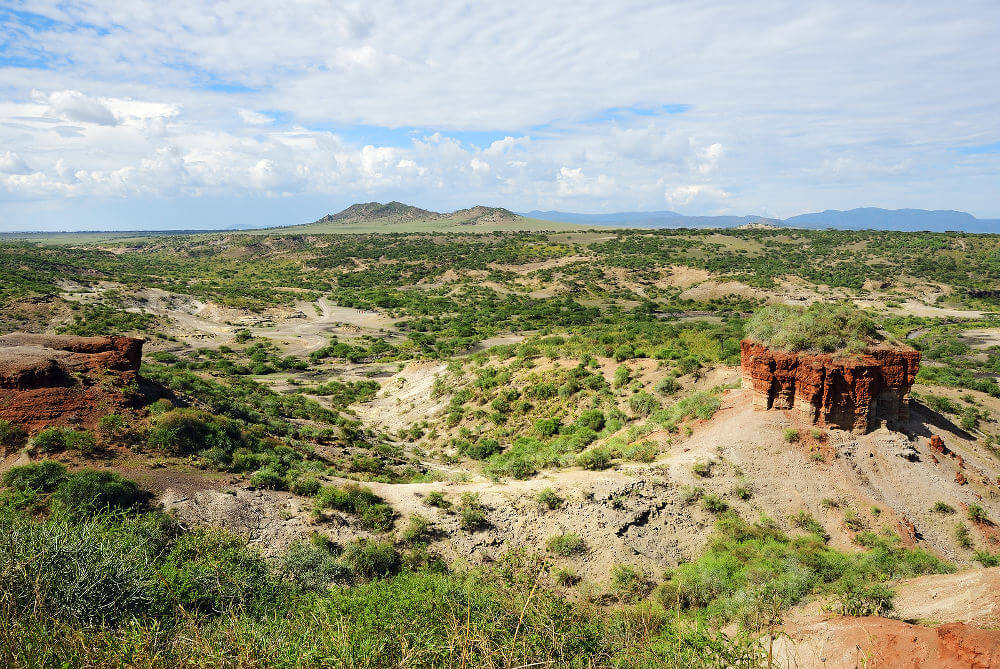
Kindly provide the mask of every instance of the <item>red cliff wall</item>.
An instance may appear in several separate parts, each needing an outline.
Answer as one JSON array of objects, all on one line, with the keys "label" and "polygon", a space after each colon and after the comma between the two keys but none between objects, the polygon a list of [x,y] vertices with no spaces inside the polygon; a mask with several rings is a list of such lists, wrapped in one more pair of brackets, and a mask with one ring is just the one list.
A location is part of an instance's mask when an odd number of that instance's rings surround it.
[{"label": "red cliff wall", "polygon": [[915,379],[920,359],[919,352],[911,349],[873,348],[861,356],[853,357],[772,350],[761,344],[746,339],[741,344],[741,363],[744,386],[753,389],[753,406],[759,409],[801,409],[815,424],[842,428],[858,433],[868,432],[877,417],[897,422],[908,418],[909,391]]},{"label": "red cliff wall", "polygon": [[14,422],[30,432],[35,432],[47,426],[72,424],[93,427],[101,416],[128,405],[137,380],[143,340],[126,337],[86,337],[26,334],[15,333],[0,337],[0,418]]}]

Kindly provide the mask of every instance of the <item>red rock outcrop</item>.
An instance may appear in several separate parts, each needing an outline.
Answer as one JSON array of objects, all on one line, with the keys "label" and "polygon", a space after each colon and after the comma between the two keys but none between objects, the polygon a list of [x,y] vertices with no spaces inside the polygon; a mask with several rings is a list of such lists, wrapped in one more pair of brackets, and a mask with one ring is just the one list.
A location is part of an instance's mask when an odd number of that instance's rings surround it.
[{"label": "red rock outcrop", "polygon": [[780,351],[750,340],[741,341],[741,363],[744,386],[753,389],[753,406],[759,409],[800,409],[816,425],[837,427],[859,433],[865,433],[871,429],[876,418],[898,421],[908,418],[909,394],[919,366],[920,352],[905,348],[874,347],[859,356]]},{"label": "red rock outcrop", "polygon": [[913,669],[988,669],[1000,667],[1000,631],[981,629],[962,623],[950,623],[932,627],[910,624],[902,621],[876,617],[847,618],[836,617],[787,631],[791,637],[778,645],[776,666],[813,666],[850,667],[871,666]]},{"label": "red rock outcrop", "polygon": [[16,423],[31,433],[51,425],[80,425],[92,427],[102,415],[124,407],[131,403],[136,392],[143,340],[126,337],[84,337],[14,333],[0,337],[0,418]]}]

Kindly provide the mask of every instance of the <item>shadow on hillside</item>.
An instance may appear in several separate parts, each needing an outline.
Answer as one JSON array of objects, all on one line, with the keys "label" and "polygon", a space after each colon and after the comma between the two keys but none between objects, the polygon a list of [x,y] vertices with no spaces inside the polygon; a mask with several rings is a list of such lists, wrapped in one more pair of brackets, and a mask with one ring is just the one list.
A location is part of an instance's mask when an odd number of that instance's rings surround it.
[{"label": "shadow on hillside", "polygon": [[913,399],[910,405],[910,419],[906,424],[906,429],[911,435],[929,438],[935,434],[930,427],[949,432],[964,439],[974,440],[975,436],[971,434],[942,414],[933,410],[923,403]]}]

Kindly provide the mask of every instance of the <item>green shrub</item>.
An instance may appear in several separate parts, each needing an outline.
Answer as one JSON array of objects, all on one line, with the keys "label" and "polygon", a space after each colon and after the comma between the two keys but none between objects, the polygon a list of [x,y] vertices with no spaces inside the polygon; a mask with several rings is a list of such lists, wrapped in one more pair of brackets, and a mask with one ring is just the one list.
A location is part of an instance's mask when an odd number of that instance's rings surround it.
[{"label": "green shrub", "polygon": [[653,584],[650,580],[640,569],[627,565],[616,564],[612,567],[611,580],[611,591],[623,602],[635,602],[647,596],[653,590]]},{"label": "green shrub", "polygon": [[795,428],[785,428],[783,431],[783,436],[784,440],[788,443],[793,443],[798,442],[800,438],[799,431]]},{"label": "green shrub", "polygon": [[826,541],[829,537],[822,524],[817,521],[808,511],[801,510],[791,518],[792,524],[816,535]]},{"label": "green shrub", "polygon": [[984,508],[979,505],[974,503],[969,503],[967,513],[969,520],[978,523],[985,523],[989,522],[988,514]]},{"label": "green shrub", "polygon": [[660,408],[659,401],[652,395],[644,391],[632,395],[629,399],[629,408],[636,416],[648,416]]},{"label": "green shrub", "polygon": [[150,448],[173,454],[182,454],[193,453],[204,448],[211,430],[210,425],[212,419],[210,415],[199,410],[182,408],[170,410],[154,417],[148,436],[148,444]]},{"label": "green shrub", "polygon": [[115,441],[124,439],[128,437],[132,434],[132,426],[129,420],[121,414],[114,412],[102,416],[98,421],[97,430],[98,435],[105,441]]},{"label": "green shrub", "polygon": [[269,464],[253,473],[250,479],[250,484],[255,487],[259,488],[279,490],[285,490],[288,486],[287,480],[274,464]]},{"label": "green shrub", "polygon": [[12,467],[3,473],[2,480],[3,485],[19,492],[34,491],[42,493],[52,493],[68,476],[65,466],[58,462],[50,460],[44,460],[36,463]]},{"label": "green shrub", "polygon": [[552,574],[557,585],[564,587],[569,587],[575,585],[580,582],[580,577],[573,571],[567,568],[559,568]]},{"label": "green shrub", "polygon": [[473,493],[464,493],[459,508],[459,521],[461,529],[471,532],[479,531],[487,528],[489,524],[482,505],[477,494]]},{"label": "green shrub", "polygon": [[711,461],[698,460],[692,466],[692,472],[699,477],[706,478],[711,475],[712,463]]},{"label": "green shrub", "polygon": [[955,513],[955,509],[953,507],[942,501],[936,501],[932,507],[931,511],[938,513],[951,514]]},{"label": "green shrub", "polygon": [[655,389],[659,393],[665,395],[674,395],[679,391],[680,385],[675,377],[671,376],[666,376],[656,384]]},{"label": "green shrub", "polygon": [[838,594],[839,608],[841,615],[852,616],[875,616],[886,617],[893,611],[894,590],[881,583],[863,583],[852,579],[846,581],[839,589]]},{"label": "green shrub", "polygon": [[361,511],[360,518],[363,525],[369,529],[379,532],[388,532],[393,528],[394,522],[394,511],[390,505],[383,503],[368,505]]},{"label": "green shrub", "polygon": [[432,491],[427,494],[424,503],[427,505],[443,509],[449,508],[451,505],[440,491]]},{"label": "green shrub", "polygon": [[576,423],[578,426],[592,430],[595,432],[599,432],[604,428],[606,420],[605,414],[600,410],[596,409],[593,409],[582,412]]},{"label": "green shrub", "polygon": [[160,570],[172,597],[189,612],[219,613],[236,608],[251,606],[273,600],[278,592],[267,563],[259,552],[249,547],[242,538],[218,529],[195,529],[180,536],[167,555]]},{"label": "green shrub", "polygon": [[545,545],[547,550],[561,556],[569,556],[584,551],[584,541],[575,533],[571,532],[562,534],[554,535],[548,538]]},{"label": "green shrub", "polygon": [[467,443],[459,450],[462,454],[477,460],[484,460],[501,451],[499,443],[496,439],[488,438],[482,438],[473,443]]},{"label": "green shrub", "polygon": [[154,615],[169,607],[156,571],[155,558],[163,543],[158,524],[145,517],[114,519],[101,515],[81,522],[59,513],[39,522],[17,512],[0,508],[0,591],[3,595],[4,622],[34,621],[42,617],[84,627],[103,625],[112,630],[132,617]]},{"label": "green shrub", "polygon": [[74,517],[88,517],[106,510],[140,509],[147,503],[149,495],[138,487],[136,483],[109,471],[82,469],[70,475],[58,485],[51,498],[58,508]]},{"label": "green shrub", "polygon": [[396,572],[400,565],[400,556],[396,549],[389,543],[362,539],[348,545],[341,556],[341,560],[355,578],[370,579],[388,576]]},{"label": "green shrub", "polygon": [[547,418],[536,421],[535,425],[535,429],[541,437],[550,437],[554,435],[558,432],[560,425],[560,420],[553,418]]},{"label": "green shrub", "polygon": [[555,509],[560,507],[565,501],[551,488],[545,488],[537,495],[538,502],[542,505],[550,509]]},{"label": "green shrub", "polygon": [[597,447],[583,452],[578,455],[576,459],[577,465],[589,470],[603,470],[609,468],[612,463],[612,456],[608,449],[601,447]]},{"label": "green shrub", "polygon": [[995,567],[1000,566],[1000,553],[992,554],[987,551],[982,550],[978,550],[973,553],[974,559],[981,563],[985,567]]},{"label": "green shrub", "polygon": [[325,542],[296,541],[289,546],[282,558],[283,575],[302,589],[314,592],[325,592],[334,581],[346,578],[350,575],[349,569],[339,561],[333,553],[329,544]]},{"label": "green shrub", "polygon": [[960,522],[955,525],[954,534],[956,541],[960,547],[967,549],[971,549],[973,545],[972,536],[967,526],[964,523]]},{"label": "green shrub", "polygon": [[300,476],[293,481],[290,487],[290,491],[297,495],[310,497],[316,495],[319,491],[321,487],[320,481],[314,476]]},{"label": "green shrub", "polygon": [[51,427],[41,431],[34,436],[31,441],[33,447],[37,450],[43,453],[52,453],[64,451],[66,447],[66,441],[65,436],[67,429],[56,427]]},{"label": "green shrub", "polygon": [[709,494],[703,496],[701,500],[703,509],[711,513],[716,514],[724,512],[729,509],[729,505],[721,498],[715,495]]},{"label": "green shrub", "polygon": [[734,487],[732,490],[732,494],[737,498],[745,501],[751,499],[753,492],[752,486],[748,484],[742,484]]},{"label": "green shrub", "polygon": [[431,529],[431,522],[424,516],[417,514],[410,514],[407,527],[404,530],[401,535],[402,540],[409,543],[425,539],[429,536]]},{"label": "green shrub", "polygon": [[621,365],[615,369],[612,385],[616,388],[621,388],[627,385],[631,379],[631,373],[628,367],[624,365]]}]

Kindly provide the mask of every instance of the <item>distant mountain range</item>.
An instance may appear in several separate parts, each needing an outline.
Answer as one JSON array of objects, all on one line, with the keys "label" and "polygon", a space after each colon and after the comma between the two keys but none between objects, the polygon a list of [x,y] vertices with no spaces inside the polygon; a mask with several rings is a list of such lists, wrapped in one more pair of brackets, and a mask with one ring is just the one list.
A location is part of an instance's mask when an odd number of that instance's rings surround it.
[{"label": "distant mountain range", "polygon": [[555,211],[531,211],[522,215],[537,219],[591,225],[658,228],[663,227],[738,227],[746,225],[768,225],[814,229],[832,228],[857,230],[864,229],[910,231],[961,231],[979,233],[1000,233],[1000,219],[978,219],[965,212],[946,210],[935,211],[915,209],[890,210],[878,208],[859,208],[846,211],[834,210],[798,215],[783,220],[756,216],[686,216],[672,211],[642,212],[626,212],[603,214],[583,214]]},{"label": "distant mountain range", "polygon": [[537,229],[546,222],[588,226],[655,228],[707,228],[780,227],[814,229],[831,228],[857,230],[863,229],[909,231],[961,231],[975,233],[1000,233],[1000,219],[978,219],[967,213],[947,210],[937,211],[914,209],[889,210],[878,208],[859,208],[846,211],[834,210],[798,215],[783,220],[752,215],[744,216],[688,216],[673,211],[627,212],[588,214],[558,211],[531,211],[520,214],[498,207],[477,206],[448,213],[436,212],[394,201],[385,204],[372,202],[354,204],[337,213],[327,215],[310,224],[293,226],[289,229],[319,231],[346,228],[398,227],[402,231],[408,226],[452,229],[466,226],[493,227],[500,229]]},{"label": "distant mountain range", "polygon": [[556,211],[540,211],[536,210],[521,214],[526,217],[542,220],[590,225],[658,228],[662,227],[719,228],[738,227],[746,225],[783,225],[781,220],[757,216],[688,216],[670,211],[636,212],[625,212],[602,214],[584,214]]}]

